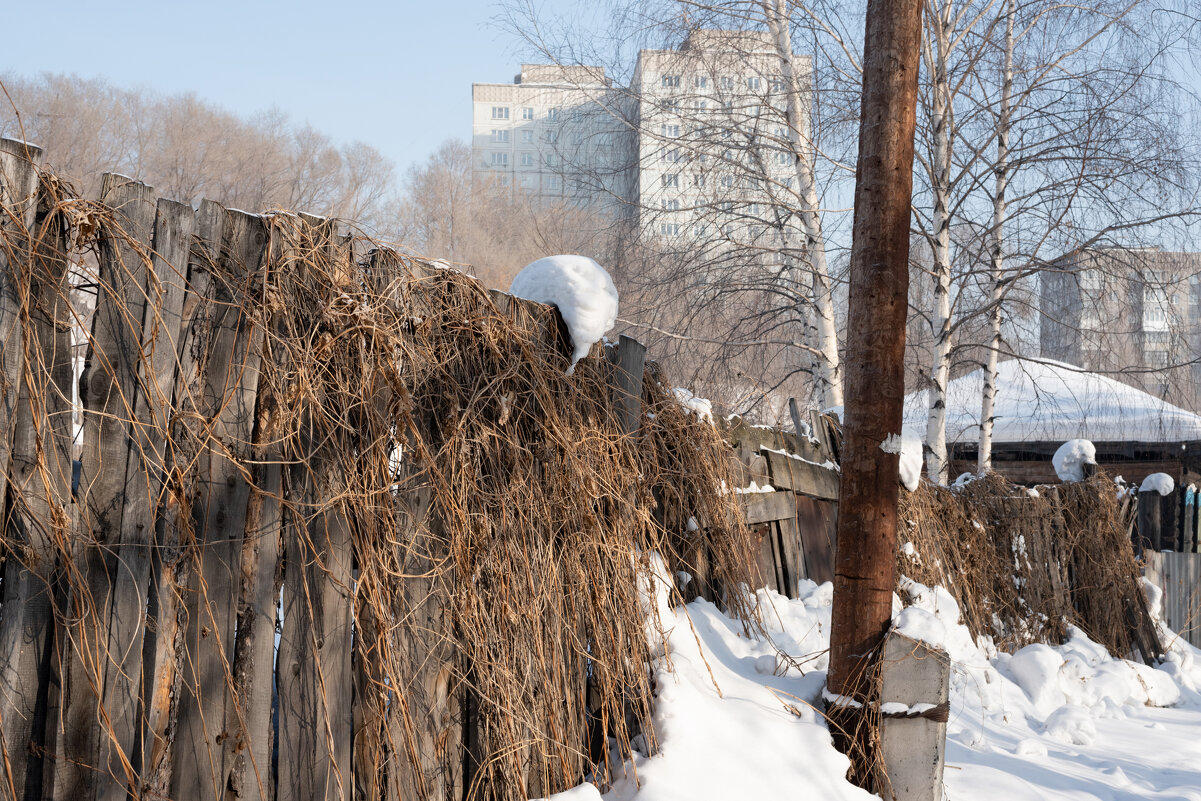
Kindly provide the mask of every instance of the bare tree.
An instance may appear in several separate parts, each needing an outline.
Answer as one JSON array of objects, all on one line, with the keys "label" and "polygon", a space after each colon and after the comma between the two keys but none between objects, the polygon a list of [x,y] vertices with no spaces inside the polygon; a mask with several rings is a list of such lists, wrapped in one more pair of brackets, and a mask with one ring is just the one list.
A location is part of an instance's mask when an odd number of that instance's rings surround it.
[{"label": "bare tree", "polygon": [[386,226],[384,211],[395,190],[394,166],[377,151],[361,142],[339,147],[311,127],[296,127],[277,111],[246,120],[188,94],[166,96],[114,87],[106,82],[46,73],[33,79],[8,74],[2,80],[14,103],[0,108],[0,133],[26,137],[44,147],[49,164],[89,195],[97,192],[99,176],[106,171],[122,172],[156,187],[162,194],[193,204],[203,196],[233,207],[261,210],[287,208],[352,219],[373,229]]}]

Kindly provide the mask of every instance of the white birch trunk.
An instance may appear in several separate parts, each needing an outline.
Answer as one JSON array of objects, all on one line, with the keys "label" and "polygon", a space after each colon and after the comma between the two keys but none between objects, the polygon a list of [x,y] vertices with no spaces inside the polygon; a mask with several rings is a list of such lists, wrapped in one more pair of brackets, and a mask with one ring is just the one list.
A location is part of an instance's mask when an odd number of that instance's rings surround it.
[{"label": "white birch trunk", "polygon": [[931,322],[933,338],[931,351],[929,401],[925,455],[928,478],[932,483],[945,484],[949,481],[949,465],[946,437],[946,392],[949,376],[951,345],[951,254],[949,237],[950,213],[951,152],[950,89],[947,72],[949,9],[948,5],[936,10],[932,24],[935,50],[933,67],[932,108],[932,124],[934,140],[934,156],[932,188],[934,205],[933,216],[934,233],[932,240],[935,300]]},{"label": "white birch trunk", "polygon": [[981,425],[978,452],[978,471],[982,474],[991,470],[991,456],[993,439],[997,374],[997,368],[1001,343],[1002,302],[1004,290],[1004,226],[1006,219],[1006,196],[1008,177],[1009,141],[1011,120],[1011,102],[1013,77],[1014,31],[1016,0],[1008,0],[1006,7],[1006,22],[1002,72],[1002,92],[998,117],[997,142],[997,157],[995,176],[992,253],[990,262],[991,304],[989,316],[990,330],[990,342],[985,370],[981,410]]},{"label": "white birch trunk", "polygon": [[816,148],[802,146],[810,142],[811,133],[803,112],[801,89],[794,65],[786,0],[771,0],[771,5],[764,4],[765,17],[776,44],[786,95],[787,133],[793,154],[801,203],[798,214],[806,239],[806,251],[812,275],[812,301],[815,309],[817,349],[822,353],[814,372],[822,404],[826,407],[843,405],[842,382],[832,284],[828,267],[812,158]]}]

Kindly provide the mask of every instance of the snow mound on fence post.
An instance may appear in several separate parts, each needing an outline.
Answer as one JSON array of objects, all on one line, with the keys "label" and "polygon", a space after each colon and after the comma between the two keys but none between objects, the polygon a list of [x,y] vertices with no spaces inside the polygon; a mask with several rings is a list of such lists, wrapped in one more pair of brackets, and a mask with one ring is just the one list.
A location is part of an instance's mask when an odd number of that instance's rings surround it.
[{"label": "snow mound on fence post", "polygon": [[1053,456],[1052,461],[1055,471],[1060,480],[1067,482],[1084,480],[1084,464],[1095,464],[1096,449],[1091,441],[1084,439],[1072,439],[1062,444]]},{"label": "snow mound on fence post", "polygon": [[539,259],[524,267],[513,280],[509,293],[517,297],[556,306],[568,328],[573,344],[572,366],[566,371],[571,374],[576,363],[587,355],[592,346],[615,325],[618,305],[618,294],[608,272],[590,257],[577,255],[556,255]]},{"label": "snow mound on fence post", "polygon": [[1174,490],[1175,486],[1173,478],[1167,474],[1161,472],[1148,475],[1139,485],[1139,492],[1148,492],[1153,491],[1157,492],[1162,496],[1169,496]]}]

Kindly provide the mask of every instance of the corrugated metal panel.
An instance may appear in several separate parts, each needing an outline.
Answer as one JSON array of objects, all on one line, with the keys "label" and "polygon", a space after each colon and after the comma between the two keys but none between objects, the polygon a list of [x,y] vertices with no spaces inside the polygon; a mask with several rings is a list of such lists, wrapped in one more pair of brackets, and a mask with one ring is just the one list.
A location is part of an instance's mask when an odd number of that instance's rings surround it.
[{"label": "corrugated metal panel", "polygon": [[1164,591],[1163,610],[1164,620],[1168,627],[1182,636],[1195,647],[1201,647],[1201,553],[1149,552],[1144,555],[1147,562],[1146,577]]}]

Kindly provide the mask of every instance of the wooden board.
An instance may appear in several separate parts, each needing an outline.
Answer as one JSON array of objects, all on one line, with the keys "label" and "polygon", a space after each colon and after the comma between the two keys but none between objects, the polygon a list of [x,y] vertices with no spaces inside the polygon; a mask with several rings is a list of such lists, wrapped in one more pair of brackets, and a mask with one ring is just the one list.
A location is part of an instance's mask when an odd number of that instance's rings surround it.
[{"label": "wooden board", "polygon": [[817,499],[835,501],[839,499],[840,475],[837,471],[809,461],[798,459],[776,451],[765,449],[760,452],[767,463],[772,484],[776,489],[785,489]]},{"label": "wooden board", "polygon": [[[53,671],[54,607],[53,577],[58,561],[58,544],[69,542],[74,511],[71,495],[71,401],[74,378],[71,357],[70,320],[63,220],[49,216],[45,201],[34,218],[37,176],[26,154],[36,159],[40,152],[6,140],[0,143],[0,201],[6,246],[0,250],[0,328],[7,337],[0,355],[0,392],[5,413],[0,443],[0,497],[9,481],[13,505],[6,519],[6,540],[27,544],[29,550],[21,560],[10,554],[5,564],[3,583],[3,614],[0,618],[0,738],[4,751],[2,783],[20,796],[41,797],[43,790],[45,746],[53,746],[54,726],[48,726],[48,709],[59,702],[51,687]],[[12,312],[24,306],[27,324]]]},{"label": "wooden board", "polygon": [[797,495],[797,519],[805,570],[803,576],[819,584],[833,580],[836,531],[837,504]]},{"label": "wooden board", "polygon": [[[55,795],[60,798],[124,798],[134,779],[135,715],[140,687],[121,672],[128,663],[137,662],[140,675],[141,638],[133,633],[144,619],[144,610],[128,614],[145,601],[145,586],[134,585],[120,557],[122,546],[146,540],[151,531],[123,529],[124,508],[145,487],[130,483],[129,461],[134,444],[139,401],[146,397],[140,386],[139,362],[143,353],[142,324],[146,314],[152,265],[150,257],[156,204],[152,188],[123,176],[107,174],[102,177],[101,202],[111,209],[114,217],[101,228],[97,302],[80,394],[84,405],[83,440],[79,488],[80,536],[76,541],[76,574],[86,580],[86,592],[74,591],[69,614],[74,623],[68,628],[72,656],[63,694],[67,704],[61,754],[55,776]],[[109,624],[115,608],[120,615],[114,636]]]},{"label": "wooden board", "polygon": [[198,411],[217,443],[203,448],[199,454],[192,522],[198,544],[189,592],[172,787],[173,796],[206,799],[222,799],[230,767],[227,763],[225,742],[233,723],[227,719],[227,691],[234,655],[233,650],[241,583],[241,555],[250,491],[243,470],[253,457],[252,436],[263,332],[244,306],[247,288],[261,280],[268,238],[262,218],[231,210],[211,216],[212,209],[200,209],[200,235],[220,238],[219,256],[211,266],[204,310],[193,315],[192,346],[207,356],[200,373]]},{"label": "wooden board", "polygon": [[748,525],[752,525],[785,519],[794,518],[796,511],[795,496],[791,492],[781,491],[762,493],[749,493],[740,495],[739,499],[743,507],[745,519]]}]

